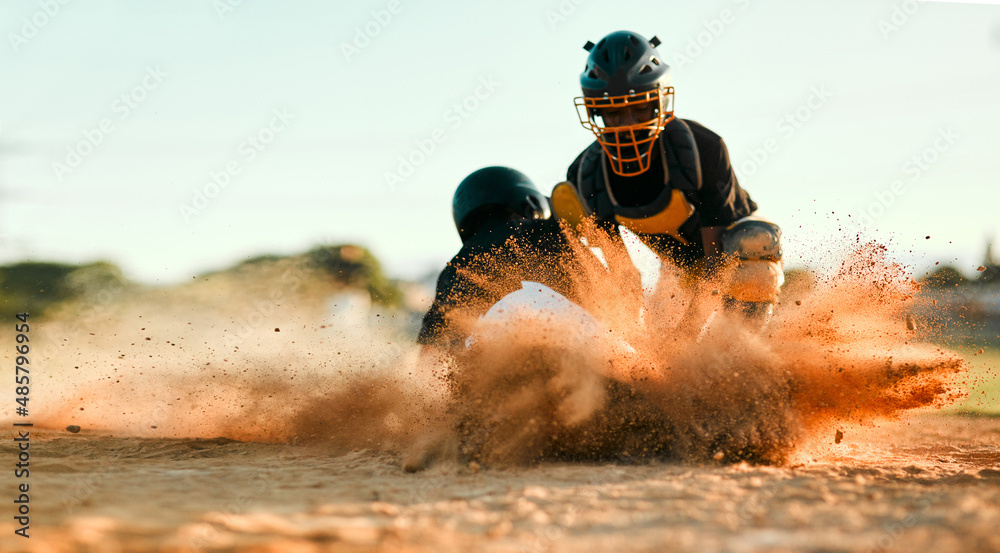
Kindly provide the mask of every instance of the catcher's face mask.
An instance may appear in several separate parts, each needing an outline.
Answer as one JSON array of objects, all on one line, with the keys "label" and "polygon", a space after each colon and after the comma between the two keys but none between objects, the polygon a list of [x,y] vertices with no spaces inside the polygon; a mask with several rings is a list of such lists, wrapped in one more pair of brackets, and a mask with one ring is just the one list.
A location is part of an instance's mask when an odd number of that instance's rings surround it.
[{"label": "catcher's face mask", "polygon": [[673,108],[674,94],[673,86],[643,92],[611,97],[579,97],[575,99],[578,116],[583,127],[593,133],[608,157],[612,170],[620,176],[632,176],[640,174],[649,169],[652,151],[656,139],[665,126],[674,118]]}]

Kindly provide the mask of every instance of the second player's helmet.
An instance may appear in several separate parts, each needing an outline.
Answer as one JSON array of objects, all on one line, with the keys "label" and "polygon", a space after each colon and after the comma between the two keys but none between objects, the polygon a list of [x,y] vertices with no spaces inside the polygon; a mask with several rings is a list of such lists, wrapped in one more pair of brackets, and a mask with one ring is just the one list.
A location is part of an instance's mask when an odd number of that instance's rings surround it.
[{"label": "second player's helmet", "polygon": [[453,196],[453,217],[463,244],[485,223],[501,219],[513,220],[518,219],[547,219],[552,215],[548,198],[539,191],[528,177],[515,169],[499,166],[493,166],[477,170],[469,175],[460,183]]},{"label": "second player's helmet", "polygon": [[622,176],[637,175],[648,170],[656,138],[673,116],[674,92],[670,68],[655,48],[661,43],[655,36],[649,40],[634,32],[618,31],[608,35],[595,44],[588,42],[584,47],[590,54],[580,79],[583,96],[574,99],[582,126],[594,133],[606,154],[613,171]]}]

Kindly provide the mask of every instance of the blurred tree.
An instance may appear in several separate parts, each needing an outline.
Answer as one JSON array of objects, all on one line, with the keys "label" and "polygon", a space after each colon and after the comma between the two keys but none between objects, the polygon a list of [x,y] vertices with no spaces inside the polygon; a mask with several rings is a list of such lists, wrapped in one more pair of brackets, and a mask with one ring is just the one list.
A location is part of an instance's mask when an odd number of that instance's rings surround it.
[{"label": "blurred tree", "polygon": [[397,283],[385,275],[379,262],[371,252],[363,246],[349,245],[320,246],[305,254],[315,266],[329,274],[337,281],[347,286],[363,288],[369,292],[373,302],[389,306],[401,306],[404,294]]},{"label": "blurred tree", "polygon": [[983,284],[987,284],[991,285],[1000,281],[1000,264],[995,258],[992,251],[992,241],[988,241],[981,271],[978,277],[978,281]]},{"label": "blurred tree", "polygon": [[19,312],[26,311],[35,316],[43,315],[53,305],[67,300],[91,297],[103,291],[113,288],[117,291],[129,284],[117,266],[108,262],[97,262],[82,266],[69,264],[27,261],[0,267],[0,318],[8,318]]},{"label": "blurred tree", "polygon": [[953,288],[966,282],[966,280],[962,273],[956,268],[950,265],[943,265],[934,270],[925,277],[919,280],[920,284],[929,288],[934,289]]},{"label": "blurred tree", "polygon": [[81,266],[64,277],[63,285],[69,294],[74,298],[89,299],[108,292],[115,293],[130,285],[128,281],[117,266],[109,262],[103,261]]}]

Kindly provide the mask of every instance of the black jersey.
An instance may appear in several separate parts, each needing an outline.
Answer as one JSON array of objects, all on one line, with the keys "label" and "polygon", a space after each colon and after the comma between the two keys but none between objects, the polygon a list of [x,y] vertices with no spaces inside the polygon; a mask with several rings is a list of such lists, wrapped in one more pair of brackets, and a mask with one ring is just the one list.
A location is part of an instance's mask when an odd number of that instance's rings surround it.
[{"label": "black jersey", "polygon": [[[577,157],[568,169],[567,180],[575,186],[601,224],[618,226],[614,211],[629,212],[650,204],[660,198],[669,198],[670,188],[678,188],[695,210],[677,231],[678,238],[662,234],[639,234],[654,250],[679,262],[689,262],[705,256],[700,232],[703,227],[725,226],[754,212],[758,207],[740,185],[733,170],[725,143],[719,135],[695,121],[679,119],[671,123],[658,139],[664,149],[654,148],[650,169],[639,175],[628,177],[620,176],[605,168],[607,162],[601,149],[595,143]],[[661,151],[666,153],[677,174],[666,178]],[[584,175],[580,168],[585,156],[600,156],[599,163],[588,162],[582,167],[599,174]],[[679,152],[677,148],[685,146],[685,140],[694,144],[686,147],[687,152]],[[580,183],[585,179],[591,179],[591,183]]]},{"label": "black jersey", "polygon": [[442,271],[438,278],[433,305],[424,317],[417,343],[450,346],[467,337],[475,320],[506,295],[521,288],[521,281],[539,282],[573,300],[573,291],[567,268],[572,259],[572,251],[556,219],[517,222],[501,221],[484,227],[468,240]]}]

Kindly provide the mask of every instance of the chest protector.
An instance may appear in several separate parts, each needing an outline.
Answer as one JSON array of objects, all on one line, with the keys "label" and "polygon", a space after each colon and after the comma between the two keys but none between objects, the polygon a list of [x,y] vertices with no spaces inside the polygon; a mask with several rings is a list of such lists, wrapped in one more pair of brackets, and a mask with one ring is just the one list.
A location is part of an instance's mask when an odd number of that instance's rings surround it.
[{"label": "chest protector", "polygon": [[605,154],[597,142],[593,143],[581,156],[576,177],[577,192],[586,215],[594,215],[600,221],[613,221],[638,234],[652,234],[667,235],[685,245],[690,242],[684,235],[692,236],[699,224],[695,216],[698,193],[702,185],[702,177],[698,151],[692,131],[682,119],[674,118],[665,128],[657,139],[664,176],[664,187],[660,194],[651,202],[646,205],[634,207],[618,205],[609,186],[608,169],[604,159]]}]

